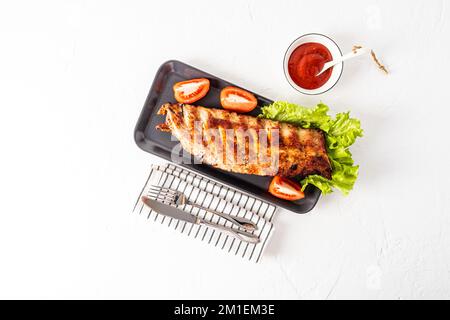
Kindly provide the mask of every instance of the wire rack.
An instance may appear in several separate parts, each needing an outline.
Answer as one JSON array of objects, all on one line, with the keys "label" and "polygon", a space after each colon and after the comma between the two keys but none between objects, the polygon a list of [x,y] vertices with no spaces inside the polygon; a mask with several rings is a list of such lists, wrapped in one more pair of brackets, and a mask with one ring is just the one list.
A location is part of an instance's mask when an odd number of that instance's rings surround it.
[{"label": "wire rack", "polygon": [[[188,170],[172,164],[167,164],[152,165],[146,182],[135,204],[133,211],[141,215],[147,215],[147,219],[161,224],[187,235],[189,237],[205,242],[229,253],[258,263],[273,231],[273,220],[276,210],[275,206],[255,198]],[[254,231],[259,237],[261,241],[257,244],[251,244],[240,240],[218,230],[204,225],[197,225],[174,219],[154,212],[142,203],[141,196],[148,194],[148,189],[152,184],[178,190],[184,193],[189,200],[208,208],[228,214],[248,218],[257,224],[258,230]],[[230,226],[230,222],[204,210],[188,206],[190,213],[216,223]]]}]

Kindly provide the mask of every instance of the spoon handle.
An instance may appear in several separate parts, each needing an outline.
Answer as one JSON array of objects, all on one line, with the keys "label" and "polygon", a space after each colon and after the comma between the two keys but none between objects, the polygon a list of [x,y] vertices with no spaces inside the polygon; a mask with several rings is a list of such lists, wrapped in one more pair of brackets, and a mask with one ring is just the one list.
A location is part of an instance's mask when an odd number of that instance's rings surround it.
[{"label": "spoon handle", "polygon": [[359,49],[355,49],[348,53],[334,60],[328,62],[324,64],[324,66],[320,72],[319,71],[318,76],[328,69],[346,60],[368,53],[371,49],[363,48],[357,48]]},{"label": "spoon handle", "polygon": [[364,48],[361,48],[353,50],[352,51],[344,55],[340,58],[335,61],[337,61],[336,64],[338,63],[354,57],[360,56],[360,55],[368,53],[370,50],[371,49]]}]

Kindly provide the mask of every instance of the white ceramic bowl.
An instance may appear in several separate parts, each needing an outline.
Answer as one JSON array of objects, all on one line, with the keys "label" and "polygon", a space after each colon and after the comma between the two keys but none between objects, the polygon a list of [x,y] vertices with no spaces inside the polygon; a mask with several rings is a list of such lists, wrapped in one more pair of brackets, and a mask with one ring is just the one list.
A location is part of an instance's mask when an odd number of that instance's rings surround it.
[{"label": "white ceramic bowl", "polygon": [[334,87],[340,78],[343,71],[343,63],[338,64],[333,67],[332,73],[328,81],[322,86],[316,89],[311,90],[303,88],[297,85],[292,79],[288,71],[288,62],[291,55],[296,48],[303,44],[312,42],[319,43],[327,47],[330,52],[332,56],[333,60],[337,58],[342,56],[342,52],[336,43],[330,38],[324,35],[315,33],[309,33],[301,36],[291,43],[285,54],[284,59],[283,65],[284,71],[286,78],[291,86],[295,89],[304,94],[311,95],[316,95],[321,94],[329,90]]}]

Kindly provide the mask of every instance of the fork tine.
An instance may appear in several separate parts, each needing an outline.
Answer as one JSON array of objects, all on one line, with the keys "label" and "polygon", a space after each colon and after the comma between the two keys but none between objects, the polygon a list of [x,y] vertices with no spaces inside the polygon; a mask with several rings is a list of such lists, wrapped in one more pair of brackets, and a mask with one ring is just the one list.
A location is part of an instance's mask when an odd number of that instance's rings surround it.
[{"label": "fork tine", "polygon": [[154,185],[152,185],[149,187],[150,189],[159,190],[157,191],[161,190],[168,191],[172,189],[170,189],[165,187]]},{"label": "fork tine", "polygon": [[178,191],[168,188],[160,186],[155,185],[151,185],[153,186],[150,186],[150,190],[151,189],[158,191],[164,191],[168,193],[177,194],[178,192]]},{"label": "fork tine", "polygon": [[152,194],[163,197],[168,198],[174,199],[175,197],[175,195],[162,192],[158,192],[151,190],[149,190],[148,193],[151,194]]},{"label": "fork tine", "polygon": [[150,192],[166,195],[171,196],[176,196],[176,194],[170,193],[165,191],[152,189],[147,190]]},{"label": "fork tine", "polygon": [[149,192],[154,192],[152,193],[160,194],[167,197],[176,197],[176,194],[167,192],[165,191],[150,189],[149,188]]},{"label": "fork tine", "polygon": [[160,195],[154,194],[148,193],[150,194],[148,194],[150,198],[157,200],[159,200],[163,202],[173,203],[174,202],[174,198],[165,197]]},{"label": "fork tine", "polygon": [[163,191],[159,191],[150,189],[149,191],[148,189],[148,192],[152,192],[152,193],[160,195],[166,197],[170,198],[174,198],[178,195],[171,193],[170,193]]}]

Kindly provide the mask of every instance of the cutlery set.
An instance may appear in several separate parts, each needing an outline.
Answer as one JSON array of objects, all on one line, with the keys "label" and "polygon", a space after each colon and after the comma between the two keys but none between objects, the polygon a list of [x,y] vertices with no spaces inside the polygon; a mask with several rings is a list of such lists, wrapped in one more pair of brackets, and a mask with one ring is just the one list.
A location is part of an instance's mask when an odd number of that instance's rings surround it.
[{"label": "cutlery set", "polygon": [[[260,242],[259,237],[254,233],[258,228],[256,224],[250,220],[245,218],[229,215],[219,211],[202,206],[188,200],[185,194],[180,191],[156,185],[151,185],[148,190],[148,195],[141,197],[142,202],[151,209],[160,214],[179,220],[199,225],[204,225],[218,229],[242,241],[255,244]],[[228,226],[206,220],[200,217],[183,210],[186,206],[195,207],[218,216],[224,219],[232,225]]]},{"label": "cutlery set", "polygon": [[[182,234],[187,238],[202,242],[226,253],[253,262],[258,263],[262,257],[274,229],[273,220],[276,214],[276,206],[268,202],[225,185],[219,181],[207,177],[173,164],[152,164],[145,183],[136,199],[133,211],[138,216]],[[161,239],[161,246],[165,240]]]}]

